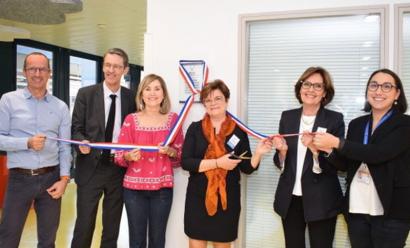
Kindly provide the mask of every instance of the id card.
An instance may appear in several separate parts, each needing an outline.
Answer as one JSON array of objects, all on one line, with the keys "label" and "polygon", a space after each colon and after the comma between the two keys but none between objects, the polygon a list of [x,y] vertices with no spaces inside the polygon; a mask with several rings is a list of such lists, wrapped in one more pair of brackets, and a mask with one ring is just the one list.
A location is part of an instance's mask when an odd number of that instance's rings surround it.
[{"label": "id card", "polygon": [[236,135],[232,135],[232,136],[227,143],[228,146],[233,150],[239,142],[240,140]]},{"label": "id card", "polygon": [[362,163],[357,172],[357,181],[361,183],[368,184],[366,185],[370,184],[371,178],[370,172],[366,164]]}]

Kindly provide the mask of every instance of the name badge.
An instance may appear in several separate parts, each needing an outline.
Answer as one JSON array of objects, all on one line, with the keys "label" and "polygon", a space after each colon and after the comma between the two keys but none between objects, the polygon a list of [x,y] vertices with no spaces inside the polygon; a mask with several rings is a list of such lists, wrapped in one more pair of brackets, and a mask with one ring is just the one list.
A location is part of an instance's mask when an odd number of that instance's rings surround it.
[{"label": "name badge", "polygon": [[363,183],[367,185],[370,184],[371,180],[371,177],[370,172],[366,164],[362,163],[357,172],[357,181],[361,183]]},{"label": "name badge", "polygon": [[234,149],[239,142],[240,140],[236,135],[232,135],[232,136],[227,143],[228,146],[232,149]]},{"label": "name badge", "polygon": [[327,128],[319,127],[318,127],[316,132],[319,133],[326,133],[327,132]]}]

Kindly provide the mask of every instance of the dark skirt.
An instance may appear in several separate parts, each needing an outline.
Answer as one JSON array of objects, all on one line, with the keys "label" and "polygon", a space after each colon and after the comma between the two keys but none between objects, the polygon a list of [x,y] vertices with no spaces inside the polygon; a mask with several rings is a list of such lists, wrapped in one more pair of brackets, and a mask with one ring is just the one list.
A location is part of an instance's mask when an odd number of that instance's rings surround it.
[{"label": "dark skirt", "polygon": [[184,217],[184,230],[187,236],[193,239],[220,242],[231,242],[237,239],[239,217],[241,208],[240,203],[240,184],[229,185],[227,181],[227,209],[223,210],[219,199],[218,203],[218,210],[214,216],[209,216],[206,210],[205,203],[205,194],[206,188],[199,191],[194,189],[197,185],[193,185],[189,181],[186,196],[185,210]]}]

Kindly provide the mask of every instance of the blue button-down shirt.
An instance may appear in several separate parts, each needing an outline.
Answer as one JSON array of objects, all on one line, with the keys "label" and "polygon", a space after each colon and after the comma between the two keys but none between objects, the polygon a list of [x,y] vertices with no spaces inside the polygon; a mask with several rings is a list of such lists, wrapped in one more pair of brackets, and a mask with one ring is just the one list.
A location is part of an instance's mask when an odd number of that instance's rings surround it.
[{"label": "blue button-down shirt", "polygon": [[40,151],[35,151],[28,148],[28,139],[33,136],[40,133],[50,137],[55,137],[69,139],[71,135],[71,127],[70,114],[67,105],[62,101],[48,93],[41,99],[34,98],[28,89],[26,88],[19,90],[4,94],[0,100],[0,150],[7,151],[7,164],[8,168],[16,168],[35,169],[57,165],[60,165],[60,176],[70,175],[71,157],[71,148],[69,144],[55,141],[50,139],[46,139],[44,148]]}]

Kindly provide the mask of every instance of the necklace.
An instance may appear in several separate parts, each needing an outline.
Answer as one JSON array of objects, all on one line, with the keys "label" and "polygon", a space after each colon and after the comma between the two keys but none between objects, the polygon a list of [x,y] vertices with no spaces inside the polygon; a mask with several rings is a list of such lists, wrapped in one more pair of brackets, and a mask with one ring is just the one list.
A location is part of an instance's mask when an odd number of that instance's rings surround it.
[{"label": "necklace", "polygon": [[302,115],[301,118],[303,124],[307,126],[309,126],[313,125],[316,116],[308,116]]}]

